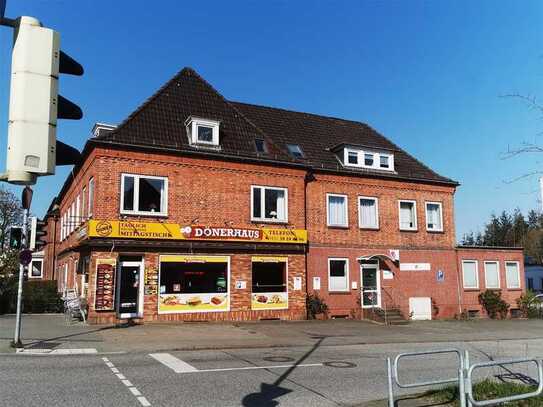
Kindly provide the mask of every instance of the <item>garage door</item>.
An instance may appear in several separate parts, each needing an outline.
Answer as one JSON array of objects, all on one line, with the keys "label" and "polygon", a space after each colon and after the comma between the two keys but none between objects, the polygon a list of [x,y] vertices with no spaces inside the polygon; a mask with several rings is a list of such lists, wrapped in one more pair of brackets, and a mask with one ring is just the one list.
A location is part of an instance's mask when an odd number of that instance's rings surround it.
[{"label": "garage door", "polygon": [[409,303],[411,318],[413,320],[432,320],[432,314],[431,297],[409,297]]}]

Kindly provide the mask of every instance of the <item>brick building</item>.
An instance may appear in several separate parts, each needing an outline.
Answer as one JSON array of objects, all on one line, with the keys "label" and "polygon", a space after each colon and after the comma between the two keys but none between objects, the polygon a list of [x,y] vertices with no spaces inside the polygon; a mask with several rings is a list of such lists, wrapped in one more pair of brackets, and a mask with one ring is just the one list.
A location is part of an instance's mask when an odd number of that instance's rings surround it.
[{"label": "brick building", "polygon": [[192,70],[186,67],[117,127],[97,124],[83,151],[83,162],[73,170],[48,212],[49,243],[44,250],[44,274],[58,280],[59,290],[74,288],[88,299],[90,322],[109,322],[129,318],[153,320],[306,319],[306,295],[315,292],[327,302],[331,316],[382,318],[388,309],[418,318],[448,318],[465,311],[480,312],[476,294],[486,288],[501,288],[512,305],[523,289],[524,274],[521,249],[455,248],[453,195],[458,184],[432,171],[367,125],[351,121],[229,101]]}]

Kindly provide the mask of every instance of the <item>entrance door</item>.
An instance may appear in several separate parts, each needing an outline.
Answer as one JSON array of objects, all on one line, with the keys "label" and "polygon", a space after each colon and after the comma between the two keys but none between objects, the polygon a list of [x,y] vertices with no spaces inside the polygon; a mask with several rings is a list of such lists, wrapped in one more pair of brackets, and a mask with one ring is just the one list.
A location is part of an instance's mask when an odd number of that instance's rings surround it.
[{"label": "entrance door", "polygon": [[368,308],[381,307],[381,298],[380,275],[380,271],[377,263],[373,264],[361,264],[361,284],[362,308]]},{"label": "entrance door", "polygon": [[142,308],[143,302],[143,292],[142,288],[143,284],[143,269],[141,261],[121,261],[119,269],[118,288],[118,314],[119,318],[135,318],[143,316]]}]

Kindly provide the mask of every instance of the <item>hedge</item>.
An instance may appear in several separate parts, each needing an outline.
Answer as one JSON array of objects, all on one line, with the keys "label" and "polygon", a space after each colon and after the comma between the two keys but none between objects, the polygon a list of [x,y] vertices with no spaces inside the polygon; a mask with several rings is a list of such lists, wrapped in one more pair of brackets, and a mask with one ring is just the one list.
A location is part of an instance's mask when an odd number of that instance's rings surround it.
[{"label": "hedge", "polygon": [[[42,313],[49,312],[56,313],[62,311],[63,305],[60,295],[57,290],[57,285],[56,281],[26,281],[23,285],[23,312],[28,313]],[[5,283],[4,288],[0,294],[0,314],[16,312],[17,280],[13,280]]]}]

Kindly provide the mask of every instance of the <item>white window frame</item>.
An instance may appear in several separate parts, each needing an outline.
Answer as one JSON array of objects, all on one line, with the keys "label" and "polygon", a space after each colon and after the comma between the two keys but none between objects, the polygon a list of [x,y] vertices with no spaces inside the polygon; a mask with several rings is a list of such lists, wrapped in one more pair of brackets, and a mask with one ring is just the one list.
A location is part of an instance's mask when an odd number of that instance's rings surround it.
[{"label": "white window frame", "polygon": [[80,195],[77,195],[76,199],[75,212],[75,217],[74,228],[77,228],[81,222],[81,204]]},{"label": "white window frame", "polygon": [[[208,119],[199,118],[195,117],[189,117],[186,123],[187,129],[190,139],[191,144],[196,145],[200,145],[219,146],[219,128],[220,122]],[[198,140],[198,128],[199,126],[212,128],[212,141],[202,141]]]},{"label": "white window frame", "polygon": [[[398,200],[398,213],[399,229],[402,231],[418,231],[418,223],[417,204],[416,200]],[[413,204],[414,214],[414,226],[411,228],[406,228],[402,227],[401,216],[401,203],[411,203]]]},{"label": "white window frame", "polygon": [[86,186],[83,186],[81,196],[81,217],[80,221],[82,224],[85,220],[86,206],[85,208],[86,200],[86,195],[87,191],[86,190]]},{"label": "white window frame", "polygon": [[63,241],[64,239],[65,230],[64,232],[65,223],[64,220],[64,215],[63,213],[60,217],[60,241]]},{"label": "white window frame", "polygon": [[[349,224],[349,220],[348,213],[349,215],[348,196],[344,194],[327,193],[326,196],[326,208],[327,226],[330,227],[335,227],[348,228]],[[330,197],[339,197],[344,198],[345,202],[345,212],[346,210],[345,219],[346,223],[344,224],[334,224],[330,223],[330,215],[329,206],[330,200],[329,202]]]},{"label": "white window frame", "polygon": [[[501,287],[500,265],[499,261],[495,260],[486,260],[488,261],[484,261],[484,266],[485,284],[485,288],[488,289],[500,289]],[[487,264],[496,264],[497,266],[498,280],[497,278],[498,284],[498,285],[493,287],[488,284],[487,271]]]},{"label": "white window frame", "polygon": [[75,220],[74,222],[75,216],[75,201],[73,201],[70,207],[70,209],[69,214],[70,212],[69,219],[69,223],[68,221],[69,227],[69,233],[71,234],[75,229]]},{"label": "white window frame", "polygon": [[[379,223],[380,225],[379,218],[379,200],[377,197],[363,196],[358,196],[358,206],[359,228],[362,229],[367,229],[376,230],[380,228]],[[370,226],[364,225],[363,226],[362,221],[361,200],[373,200],[375,203],[376,226]]]},{"label": "white window frame", "polygon": [[[156,217],[163,217],[168,215],[168,177],[126,173],[122,173],[121,176],[120,205],[120,213],[122,214],[147,216]],[[148,179],[164,180],[164,186],[163,193],[161,197],[161,207],[162,211],[158,212],[139,211],[137,208],[139,207],[139,183],[141,178]],[[124,210],[124,186],[126,177],[134,177],[134,193],[133,210]]]},{"label": "white window frame", "polygon": [[[443,232],[444,228],[443,219],[443,206],[442,202],[436,201],[426,201],[425,204],[425,212],[426,230],[430,232]],[[429,228],[428,225],[428,205],[438,205],[439,207],[439,212],[441,228]]]},{"label": "white window frame", "polygon": [[[251,185],[250,207],[251,213],[251,221],[255,222],[264,223],[288,223],[288,188],[271,186],[255,185]],[[261,189],[261,215],[265,215],[265,189],[284,191],[285,201],[285,206],[284,210],[285,214],[285,219],[269,219],[261,216],[260,218],[254,217],[254,191],[256,188]]]},{"label": "white window frame", "polygon": [[[347,167],[367,168],[385,171],[394,172],[394,155],[391,153],[381,152],[369,150],[365,150],[357,149],[346,147],[343,151],[343,165]],[[380,165],[380,161],[382,156],[388,157],[389,163],[389,168],[382,168]],[[365,164],[365,154],[373,154],[373,165],[370,166]],[[357,155],[357,164],[349,163],[348,159],[349,153],[353,153]]]},{"label": "white window frame", "polygon": [[[477,260],[467,259],[463,260],[462,261],[462,284],[464,289],[479,289],[479,279],[478,262]],[[475,263],[475,268],[476,286],[466,286],[465,281],[465,277],[464,264],[466,263]]]},{"label": "white window frame", "polygon": [[[520,263],[517,261],[505,261],[505,269],[504,267],[506,278],[506,284],[508,289],[521,289],[522,283],[521,284],[520,273]],[[508,276],[507,269],[507,265],[510,264],[515,264],[517,269],[517,274],[518,286],[511,286]]]},{"label": "white window frame", "polygon": [[[30,264],[29,267],[28,279],[34,278],[35,279],[39,279],[43,278],[44,271],[43,268],[44,259],[42,258],[35,258],[37,259],[32,259]],[[38,276],[34,276],[32,275],[33,263],[35,262],[40,262],[41,264],[41,274]]]},{"label": "white window frame", "polygon": [[94,195],[95,183],[94,178],[91,177],[89,180],[88,187],[88,197],[87,206],[88,204],[87,211],[87,216],[89,219],[93,217]]},{"label": "white window frame", "polygon": [[[328,258],[328,292],[349,292],[350,290],[350,271],[349,260],[348,258],[344,258],[330,257],[332,258]],[[346,284],[346,288],[344,289],[333,289],[333,291],[330,287],[331,275],[330,276],[331,268],[331,261],[345,261],[346,275],[345,274]]]}]

